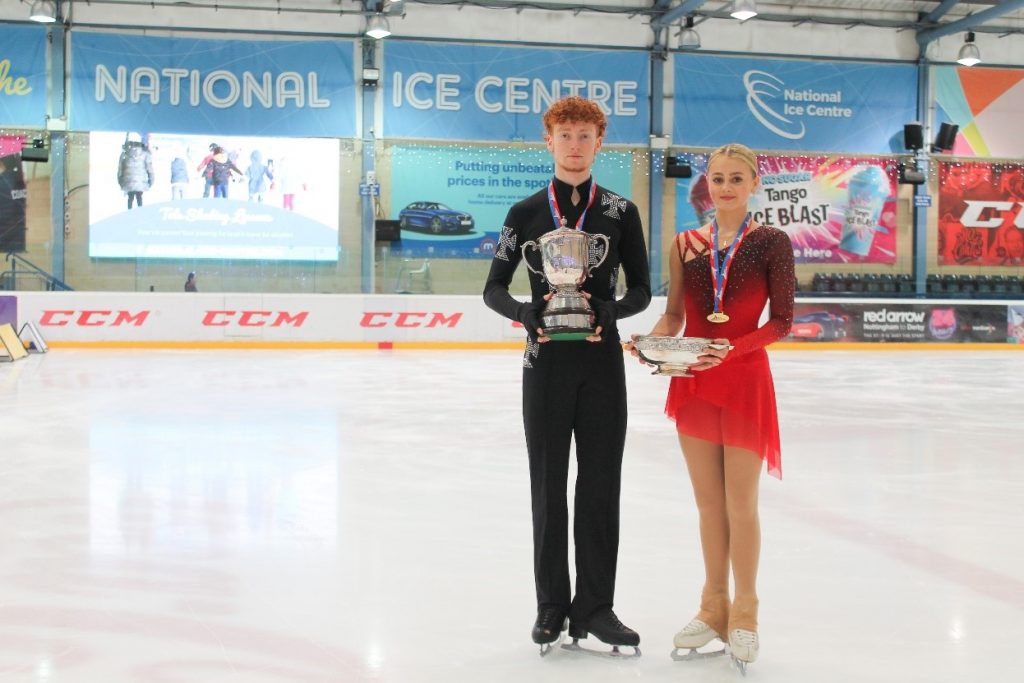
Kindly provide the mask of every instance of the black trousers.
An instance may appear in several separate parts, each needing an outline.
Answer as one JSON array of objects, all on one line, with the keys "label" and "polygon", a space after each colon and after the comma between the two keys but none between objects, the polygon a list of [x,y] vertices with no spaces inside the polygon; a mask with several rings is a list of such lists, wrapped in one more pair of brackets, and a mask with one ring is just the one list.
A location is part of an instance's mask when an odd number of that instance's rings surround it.
[{"label": "black trousers", "polygon": [[[617,338],[597,343],[582,341],[553,341],[527,349],[523,378],[523,411],[531,481],[534,543],[534,566],[538,606],[553,605],[568,607],[571,619],[585,619],[598,609],[613,605],[618,546],[621,469],[627,421],[626,392],[623,353]],[[570,601],[567,490],[571,437],[576,441],[577,473],[574,500],[574,531],[576,578],[575,596]]]}]

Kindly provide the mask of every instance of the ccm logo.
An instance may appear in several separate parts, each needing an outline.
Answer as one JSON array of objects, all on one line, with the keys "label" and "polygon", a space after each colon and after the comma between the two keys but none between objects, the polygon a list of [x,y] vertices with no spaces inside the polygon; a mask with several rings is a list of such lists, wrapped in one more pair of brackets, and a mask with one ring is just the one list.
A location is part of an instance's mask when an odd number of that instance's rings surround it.
[{"label": "ccm logo", "polygon": [[211,310],[206,312],[201,324],[205,326],[228,326],[232,324],[242,327],[256,327],[265,326],[278,327],[286,325],[294,327],[301,327],[310,313],[305,311],[294,314],[287,312],[252,311]]},{"label": "ccm logo", "polygon": [[374,327],[378,328],[391,326],[401,328],[417,328],[422,327],[431,328],[441,326],[452,328],[456,327],[463,314],[459,312],[448,315],[441,313],[413,312],[365,312],[360,322],[360,327]]},{"label": "ccm logo", "polygon": [[81,311],[69,310],[45,310],[40,319],[40,326],[66,326],[73,323],[77,326],[112,326],[133,325],[138,327],[144,324],[151,311],[145,310],[135,313],[127,311],[95,310],[85,310]]},{"label": "ccm logo", "polygon": [[[1015,205],[1019,204],[1024,209],[1024,202],[965,200],[967,206],[960,218],[961,225],[970,228],[999,228],[1003,223],[1004,218],[1000,215],[992,216],[992,212],[1008,212],[1013,210]],[[1013,226],[1024,229],[1024,211],[1018,209]],[[982,218],[985,214],[989,218]]]}]

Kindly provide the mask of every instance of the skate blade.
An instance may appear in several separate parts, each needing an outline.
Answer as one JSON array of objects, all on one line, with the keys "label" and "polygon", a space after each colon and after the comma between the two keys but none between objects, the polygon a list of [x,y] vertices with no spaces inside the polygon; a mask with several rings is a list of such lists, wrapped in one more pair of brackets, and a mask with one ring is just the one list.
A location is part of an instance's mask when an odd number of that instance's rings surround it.
[{"label": "skate blade", "polygon": [[[635,659],[641,657],[641,652],[638,646],[619,646],[613,645],[611,651],[604,651],[585,648],[579,645],[578,639],[574,639],[572,643],[561,645],[561,649],[569,651],[598,657],[616,659]],[[619,650],[619,647],[632,647],[633,653],[626,653]]]},{"label": "skate blade", "polygon": [[695,661],[720,657],[726,654],[727,650],[723,647],[722,649],[709,651],[701,651],[695,648],[675,648],[670,655],[674,661]]},{"label": "skate blade", "polygon": [[739,659],[734,655],[730,654],[731,661],[733,666],[735,666],[743,677],[746,677],[747,671],[748,662]]},{"label": "skate blade", "polygon": [[565,632],[563,631],[556,640],[550,643],[540,644],[540,657],[546,657],[551,654],[552,651],[562,645],[565,639]]}]

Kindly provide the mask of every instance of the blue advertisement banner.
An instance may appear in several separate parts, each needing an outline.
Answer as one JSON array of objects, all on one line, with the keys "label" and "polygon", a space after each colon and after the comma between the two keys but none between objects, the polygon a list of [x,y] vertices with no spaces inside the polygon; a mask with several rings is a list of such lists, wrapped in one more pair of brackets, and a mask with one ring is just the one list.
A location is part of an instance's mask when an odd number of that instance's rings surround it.
[{"label": "blue advertisement banner", "polygon": [[674,84],[675,100],[673,138],[674,144],[712,148],[730,142],[739,142],[758,150],[806,150],[886,154],[893,152],[892,139],[902,135],[903,124],[916,119],[917,66],[909,65],[875,64],[684,55],[676,55]]},{"label": "blue advertisement banner", "polygon": [[[507,212],[513,204],[546,187],[554,172],[551,155],[545,148],[459,147],[400,145],[391,148],[391,218],[400,221],[401,241],[392,244],[392,251],[403,256],[445,258],[492,258]],[[631,193],[632,153],[605,150],[598,154],[592,174],[598,184],[628,198]]]},{"label": "blue advertisement banner", "polygon": [[74,32],[71,44],[70,99],[70,122],[73,129],[178,133],[316,137],[355,137],[356,107],[352,41],[235,41]]},{"label": "blue advertisement banner", "polygon": [[542,114],[552,102],[569,95],[579,95],[597,101],[610,120],[605,143],[647,143],[649,132],[649,57],[643,52],[603,52],[583,50],[560,50],[402,42],[387,44],[384,59],[385,130],[387,137],[451,140],[539,141],[543,138]]},{"label": "blue advertisement banner", "polygon": [[0,125],[44,128],[47,112],[46,50],[47,32],[44,28],[17,26],[3,24],[3,39],[0,43]]}]

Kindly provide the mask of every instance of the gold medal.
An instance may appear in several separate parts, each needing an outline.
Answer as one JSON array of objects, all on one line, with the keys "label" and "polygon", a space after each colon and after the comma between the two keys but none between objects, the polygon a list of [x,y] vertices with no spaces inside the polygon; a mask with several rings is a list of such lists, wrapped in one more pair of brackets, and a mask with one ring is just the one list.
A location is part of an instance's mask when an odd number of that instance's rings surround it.
[{"label": "gold medal", "polygon": [[713,312],[707,316],[707,320],[713,323],[724,323],[730,320],[728,315],[723,312]]}]

